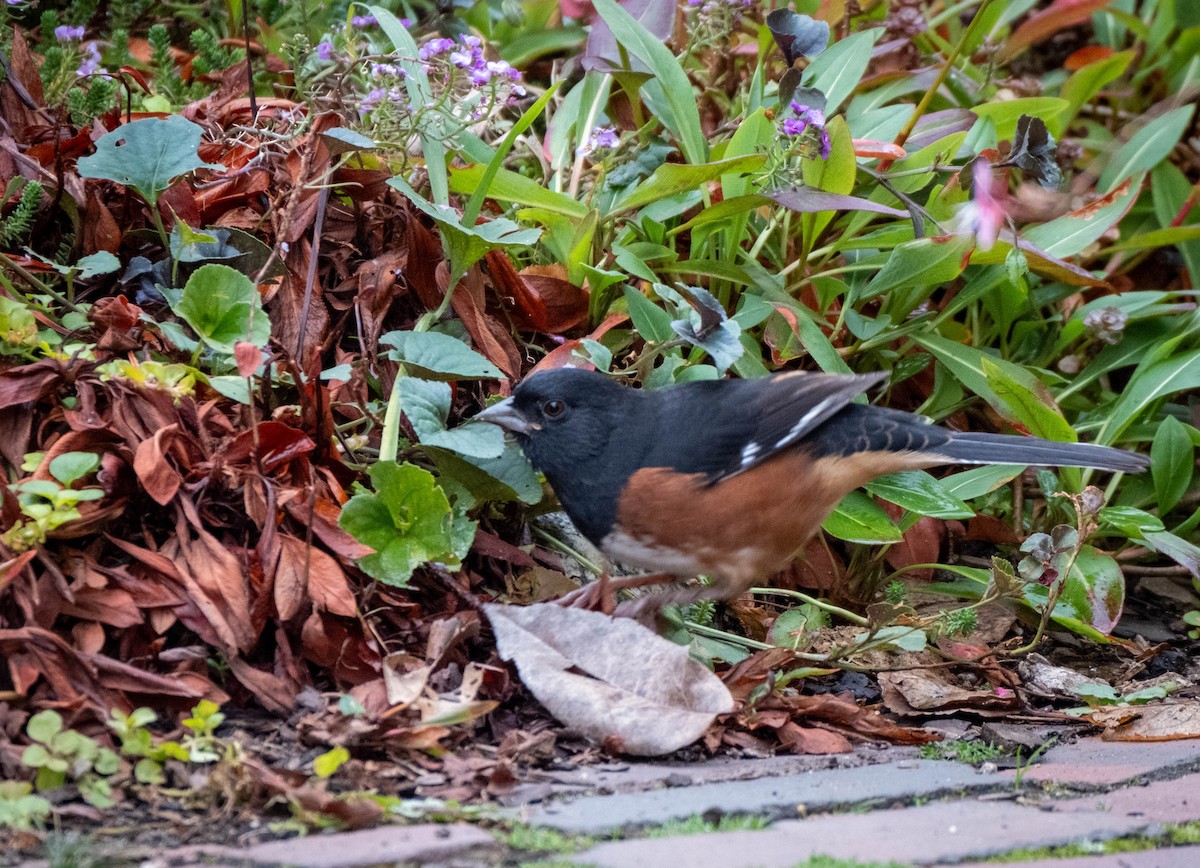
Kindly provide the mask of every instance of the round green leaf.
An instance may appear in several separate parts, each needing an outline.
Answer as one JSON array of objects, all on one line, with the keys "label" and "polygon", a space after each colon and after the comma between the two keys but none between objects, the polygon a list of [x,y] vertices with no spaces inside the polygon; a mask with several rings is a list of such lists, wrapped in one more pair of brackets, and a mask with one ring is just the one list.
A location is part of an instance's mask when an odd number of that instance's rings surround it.
[{"label": "round green leaf", "polygon": [[96,142],[96,153],[78,160],[77,167],[80,177],[110,180],[134,188],[152,207],[176,178],[200,168],[223,170],[224,165],[205,163],[198,156],[202,127],[178,115],[173,115],[164,119],[148,118],[126,124],[107,134]]}]

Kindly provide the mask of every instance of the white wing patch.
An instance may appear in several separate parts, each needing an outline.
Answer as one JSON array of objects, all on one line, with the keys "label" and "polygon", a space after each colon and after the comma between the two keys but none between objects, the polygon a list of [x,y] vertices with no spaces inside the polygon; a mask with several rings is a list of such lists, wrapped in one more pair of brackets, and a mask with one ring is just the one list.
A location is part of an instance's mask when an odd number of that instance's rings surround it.
[{"label": "white wing patch", "polygon": [[776,450],[790,444],[807,432],[813,420],[819,418],[824,411],[832,404],[841,404],[846,401],[842,395],[832,395],[819,402],[805,413],[774,446]]},{"label": "white wing patch", "polygon": [[746,444],[742,450],[740,461],[740,467],[743,469],[752,464],[761,451],[761,444],[755,441]]}]

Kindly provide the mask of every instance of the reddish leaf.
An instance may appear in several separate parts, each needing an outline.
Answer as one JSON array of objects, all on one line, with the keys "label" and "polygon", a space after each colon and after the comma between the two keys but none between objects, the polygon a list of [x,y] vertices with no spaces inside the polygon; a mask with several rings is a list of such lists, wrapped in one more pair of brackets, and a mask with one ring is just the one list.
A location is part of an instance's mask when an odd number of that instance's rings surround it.
[{"label": "reddish leaf", "polygon": [[1112,57],[1114,51],[1111,47],[1098,45],[1087,45],[1073,52],[1064,63],[1064,68],[1068,71],[1073,72],[1093,63]]},{"label": "reddish leaf", "polygon": [[[282,535],[280,539],[281,549],[279,566],[276,576],[276,602],[280,599],[279,584],[284,580],[302,590],[307,587],[307,595],[317,609],[346,617],[354,617],[357,613],[357,604],[341,566],[328,554],[322,550],[311,546],[306,546],[304,541],[292,536]],[[286,620],[292,615],[284,616],[281,609],[280,615]]]},{"label": "reddish leaf", "polygon": [[1093,13],[1108,6],[1111,0],[1055,0],[1047,8],[1029,17],[1016,29],[1008,40],[1001,48],[996,57],[998,62],[1005,62],[1029,47],[1064,29],[1089,22]]},{"label": "reddish leaf", "polygon": [[264,472],[270,473],[290,461],[313,451],[316,447],[315,442],[302,431],[278,421],[269,420],[257,424],[257,430],[247,430],[238,435],[225,452],[225,459],[231,464],[250,464],[257,441],[262,468]]},{"label": "reddish leaf", "polygon": [[239,341],[234,344],[234,357],[239,376],[246,378],[252,376],[262,363],[262,352],[258,346],[249,342]]},{"label": "reddish leaf", "polygon": [[867,139],[852,139],[854,152],[857,157],[897,160],[905,158],[907,154],[904,148],[889,142],[885,142]]},{"label": "reddish leaf", "polygon": [[565,279],[565,269],[561,266],[532,266],[518,273],[505,253],[497,250],[486,253],[488,267],[502,299],[513,311],[518,324],[528,329],[550,334],[558,334],[570,330],[586,321],[588,312],[588,294]]},{"label": "reddish leaf", "polygon": [[[530,373],[564,367],[575,367],[593,371],[595,366],[585,361],[581,357],[574,354],[574,350],[581,345],[580,340],[572,339],[564,342],[540,360]],[[628,320],[628,315],[623,313],[612,314],[586,338],[596,340],[610,329]]]},{"label": "reddish leaf", "polygon": [[285,717],[290,714],[295,705],[296,693],[295,686],[278,676],[254,667],[238,655],[228,661],[230,670],[241,684],[246,687],[268,710]]},{"label": "reddish leaf", "polygon": [[159,430],[152,438],[143,441],[138,445],[134,459],[134,469],[145,491],[159,504],[165,506],[174,498],[182,482],[182,478],[169,461],[167,455],[173,441],[178,435],[178,424],[173,424]]},{"label": "reddish leaf", "polygon": [[0,373],[0,409],[5,409],[22,403],[37,401],[49,394],[62,381],[63,371],[61,363],[55,359],[47,359],[35,363],[7,370]]},{"label": "reddish leaf", "polygon": [[482,278],[479,268],[475,267],[461,280],[451,299],[452,306],[470,335],[476,349],[511,379],[517,379],[521,369],[521,353],[507,327],[486,314],[486,304]]}]

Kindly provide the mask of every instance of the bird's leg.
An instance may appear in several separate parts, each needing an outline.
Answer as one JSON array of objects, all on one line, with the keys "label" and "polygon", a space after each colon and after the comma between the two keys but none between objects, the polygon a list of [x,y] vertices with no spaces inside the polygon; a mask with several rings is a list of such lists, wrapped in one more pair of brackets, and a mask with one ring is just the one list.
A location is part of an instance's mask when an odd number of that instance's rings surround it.
[{"label": "bird's leg", "polygon": [[705,599],[721,599],[729,596],[725,588],[719,584],[676,587],[621,603],[615,610],[615,617],[629,617],[644,623],[653,621],[653,617],[665,606],[675,604],[683,606]]},{"label": "bird's leg", "polygon": [[559,598],[556,602],[560,606],[600,611],[611,616],[616,608],[616,594],[619,590],[639,588],[676,581],[676,575],[667,573],[630,576],[613,579],[606,570],[601,573],[597,581],[588,584]]}]

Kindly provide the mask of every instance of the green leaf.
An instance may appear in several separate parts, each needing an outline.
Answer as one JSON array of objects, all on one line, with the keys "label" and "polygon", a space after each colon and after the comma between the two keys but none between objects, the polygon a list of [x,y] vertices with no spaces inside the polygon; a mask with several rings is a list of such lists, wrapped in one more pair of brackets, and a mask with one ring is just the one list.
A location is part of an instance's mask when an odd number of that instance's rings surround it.
[{"label": "green leaf", "polygon": [[1002,415],[1011,420],[1026,423],[1015,414],[1010,406],[995,393],[987,374],[988,369],[1001,372],[1014,390],[1019,387],[1032,396],[1046,388],[1033,374],[1021,366],[989,355],[978,349],[931,334],[912,335],[913,340],[934,355],[961,384],[985,400]]},{"label": "green leaf", "polygon": [[501,502],[518,501],[531,505],[539,503],[543,495],[542,484],[520,446],[513,440],[506,439],[503,453],[497,458],[481,458],[457,454],[434,448],[429,449],[428,453],[443,478],[448,478],[462,485],[476,502]]},{"label": "green leaf", "polygon": [[313,771],[320,778],[327,779],[333,775],[350,757],[349,751],[344,747],[339,745],[313,759]]},{"label": "green leaf", "polygon": [[380,337],[380,343],[396,348],[386,354],[388,358],[404,363],[409,372],[426,379],[445,381],[502,377],[502,372],[483,356],[468,347],[460,340],[449,335],[433,332],[393,331]]},{"label": "green leaf", "polygon": [[639,335],[645,340],[657,343],[668,341],[675,336],[671,326],[671,316],[634,287],[625,286],[624,295],[632,322]]},{"label": "green leaf", "polygon": [[60,714],[52,710],[44,710],[32,716],[26,726],[26,731],[30,738],[37,742],[48,745],[63,729],[63,720]]},{"label": "green leaf", "polygon": [[901,542],[904,535],[883,509],[879,506],[867,495],[859,491],[855,491],[845,497],[833,511],[823,524],[823,529],[835,537],[852,542],[873,544]]},{"label": "green leaf", "polygon": [[919,628],[901,625],[892,625],[883,627],[875,631],[870,640],[873,645],[878,642],[882,644],[882,648],[914,652],[919,652],[924,650],[927,644],[927,637],[925,632]]},{"label": "green leaf", "polygon": [[324,131],[320,135],[332,155],[336,156],[347,152],[376,149],[378,145],[371,139],[360,133],[344,127],[336,127]]},{"label": "green leaf", "polygon": [[868,492],[915,513],[945,519],[971,518],[976,514],[968,505],[950,492],[943,482],[920,469],[893,473],[878,478],[864,487]]},{"label": "green leaf", "polygon": [[880,28],[874,27],[853,34],[828,47],[811,61],[802,78],[802,84],[819,90],[826,96],[826,113],[832,116],[858,85],[870,61],[873,47],[884,31]]},{"label": "green leaf", "polygon": [[1001,402],[1007,407],[1013,417],[1027,427],[1031,433],[1042,438],[1062,442],[1076,442],[1079,436],[1063,416],[1047,387],[1039,380],[1023,368],[1011,364],[1006,370],[995,360],[984,355],[979,359],[988,384]]},{"label": "green leaf", "polygon": [[38,328],[35,316],[23,303],[0,295],[0,353],[7,347],[19,352],[31,349],[38,345]]},{"label": "green leaf", "polygon": [[80,158],[76,164],[80,177],[114,181],[134,189],[153,207],[163,192],[180,176],[201,168],[224,170],[224,165],[207,163],[199,159],[198,150],[203,129],[177,114],[164,119],[148,118],[128,123],[105,135],[96,142],[96,153]]},{"label": "green leaf", "polygon": [[162,784],[166,780],[162,765],[157,761],[147,758],[143,758],[136,763],[133,770],[135,778],[139,783],[153,785]]},{"label": "green leaf", "polygon": [[1067,101],[1068,105],[1054,120],[1050,131],[1056,136],[1061,136],[1063,130],[1075,117],[1083,106],[1099,93],[1101,89],[1124,74],[1134,56],[1134,51],[1124,51],[1089,64],[1075,71],[1062,87],[1061,94]]},{"label": "green leaf", "polygon": [[1129,188],[1123,195],[1095,210],[1088,209],[1083,216],[1068,215],[1023,230],[1023,240],[1054,257],[1065,258],[1078,254],[1098,239],[1121,220],[1133,205],[1140,192],[1139,183],[1131,183]]},{"label": "green leaf", "polygon": [[1195,468],[1195,450],[1186,426],[1174,416],[1167,416],[1159,426],[1151,446],[1151,470],[1160,514],[1164,515],[1176,505],[1187,491],[1191,483]]},{"label": "green leaf", "polygon": [[1152,363],[1145,369],[1139,367],[1123,391],[1115,406],[1111,407],[1095,442],[1107,445],[1114,443],[1131,423],[1137,420],[1147,409],[1166,396],[1185,390],[1200,388],[1200,350],[1194,350],[1175,357]]},{"label": "green leaf", "polygon": [[482,224],[469,226],[464,225],[458,212],[449,205],[436,205],[426,200],[412,189],[405,180],[399,177],[391,177],[387,183],[399,190],[415,206],[432,219],[439,227],[450,262],[450,288],[455,287],[463,275],[489,251],[509,246],[526,246],[534,244],[541,235],[541,231],[533,228],[523,228],[507,218],[496,218]]},{"label": "green leaf", "polygon": [[115,272],[121,267],[120,260],[115,256],[107,251],[100,251],[80,258],[75,265],[78,277],[85,280],[98,276]]},{"label": "green leaf", "polygon": [[786,610],[777,617],[768,632],[767,641],[775,645],[783,647],[798,648],[809,633],[829,625],[829,615],[823,610],[809,603]]},{"label": "green leaf", "polygon": [[[1083,636],[1105,642],[1120,617],[1125,599],[1125,584],[1123,575],[1116,561],[1091,546],[1083,546],[1066,579],[1052,617],[1055,622]],[[1036,608],[1044,607],[1048,599],[1047,588],[1036,583],[1030,583],[1025,590],[1026,601]]]},{"label": "green leaf", "polygon": [[93,473],[99,466],[101,460],[98,454],[87,452],[67,452],[59,455],[52,459],[49,466],[49,473],[64,486],[69,487],[74,483]]},{"label": "green leaf", "polygon": [[995,124],[998,139],[1011,139],[1015,133],[1017,122],[1022,114],[1042,119],[1049,124],[1069,107],[1067,100],[1055,97],[1029,97],[1012,100],[994,100],[980,103],[970,108],[981,119],[987,119]]},{"label": "green leaf", "polygon": [[252,404],[250,385],[245,377],[235,375],[201,376],[202,379],[214,390],[225,397],[247,406]]},{"label": "green leaf", "polygon": [[1102,525],[1114,527],[1126,535],[1133,538],[1141,538],[1145,533],[1161,532],[1165,529],[1163,523],[1158,517],[1137,508],[1122,506],[1105,506],[1099,512],[1099,518]]},{"label": "green leaf", "polygon": [[248,277],[230,266],[209,263],[200,267],[188,279],[178,303],[172,304],[172,310],[185,321],[202,340],[214,349],[232,355],[237,342],[249,342],[260,348],[265,347],[270,337],[270,323],[257,289]]},{"label": "green leaf", "polygon": [[1009,465],[997,465],[972,468],[944,477],[940,481],[948,494],[966,501],[980,497],[998,489],[1025,471],[1023,466]]},{"label": "green leaf", "polygon": [[[502,202],[509,202],[532,207],[582,220],[590,212],[587,206],[562,193],[551,190],[540,183],[510,170],[500,169],[492,180],[488,190],[488,196]],[[473,193],[484,178],[485,166],[476,165],[450,171],[450,189],[456,193],[465,194]]]},{"label": "green leaf", "polygon": [[1156,551],[1170,558],[1186,568],[1194,576],[1193,584],[1196,585],[1196,578],[1200,578],[1200,547],[1174,534],[1163,531],[1148,531],[1141,534],[1141,539]]},{"label": "green leaf", "polygon": [[1117,152],[1100,176],[1097,189],[1102,193],[1108,193],[1122,182],[1136,174],[1151,169],[1167,158],[1189,126],[1195,109],[1194,105],[1186,103],[1150,121],[1133,135]]},{"label": "green leaf", "polygon": [[34,744],[26,747],[21,757],[21,763],[28,768],[41,768],[48,767],[52,758],[46,747],[40,744]]},{"label": "green leaf", "polygon": [[454,429],[447,429],[446,424],[451,405],[451,388],[448,383],[427,381],[411,377],[399,377],[392,399],[399,401],[399,409],[409,420],[421,443],[425,445],[438,447],[476,458],[498,458],[504,450],[504,432],[495,425],[470,422]]},{"label": "green leaf", "polygon": [[766,160],[766,155],[754,154],[709,163],[684,165],[672,163],[665,163],[657,168],[651,176],[617,200],[610,209],[611,213],[633,210],[668,197],[696,189],[724,175],[741,175],[751,173],[762,167]]},{"label": "green leaf", "polygon": [[660,115],[662,122],[674,135],[687,161],[694,164],[705,163],[708,148],[701,127],[697,101],[690,81],[674,55],[659,38],[652,34],[614,0],[594,0],[593,4],[598,14],[611,29],[617,41],[632,55],[643,61],[655,75],[656,81],[642,87],[654,102],[661,102],[664,110]]},{"label": "green leaf", "polygon": [[939,238],[923,238],[897,245],[887,259],[856,300],[860,301],[867,300],[901,287],[927,287],[949,282],[959,276],[964,270],[971,240],[960,236],[948,236]]},{"label": "green leaf", "polygon": [[369,472],[376,493],[356,494],[344,505],[338,525],[376,552],[359,560],[358,564],[365,572],[388,585],[407,587],[413,571],[424,563],[436,561],[456,569],[460,563],[461,539],[467,526],[473,531],[474,523],[457,521],[445,493],[430,473],[413,465],[387,461],[376,463]]}]

